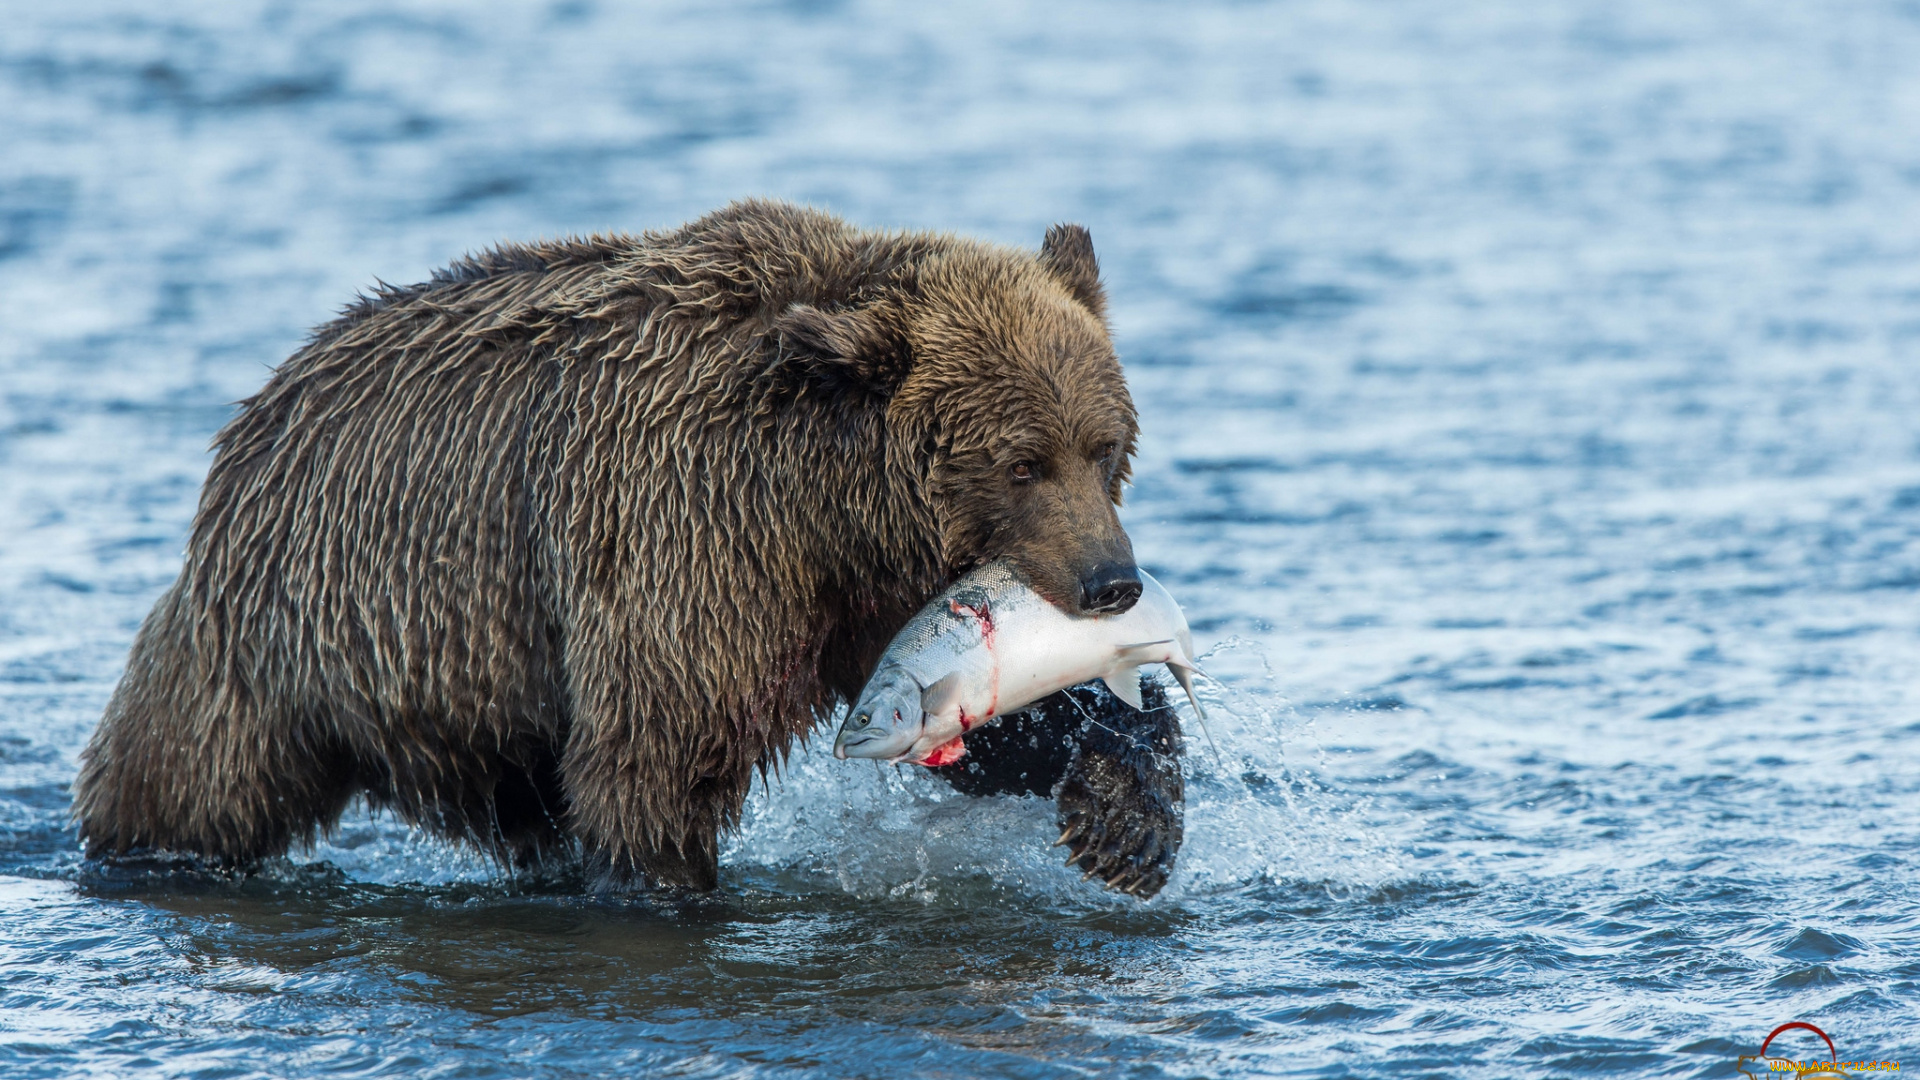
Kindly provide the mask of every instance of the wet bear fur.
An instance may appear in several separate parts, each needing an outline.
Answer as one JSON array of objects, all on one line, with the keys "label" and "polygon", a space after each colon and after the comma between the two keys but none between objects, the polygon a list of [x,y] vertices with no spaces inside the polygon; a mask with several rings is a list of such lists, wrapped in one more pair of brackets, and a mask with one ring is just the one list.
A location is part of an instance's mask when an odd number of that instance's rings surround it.
[{"label": "wet bear fur", "polygon": [[[75,783],[75,813],[91,858],[174,851],[241,868],[328,829],[355,795],[522,866],[579,858],[603,886],[716,884],[718,837],[737,823],[749,785],[861,685],[890,636],[931,596],[980,560],[1009,557],[1049,600],[1074,611],[1088,567],[1132,564],[1115,511],[1135,441],[1135,412],[1107,333],[1097,264],[1085,229],[1057,225],[1037,254],[942,235],[859,231],[828,215],[781,204],[746,201],[670,232],[496,247],[408,288],[383,287],[316,332],[219,433],[180,576],[145,621]],[[1179,770],[1140,770],[1136,752],[1078,723],[1089,708],[1144,747],[1165,723],[1107,696],[1058,713],[1044,740],[973,737],[974,790],[999,790],[981,777],[1042,774],[1088,854],[1082,865],[1138,893],[1157,889],[1179,843]]]}]

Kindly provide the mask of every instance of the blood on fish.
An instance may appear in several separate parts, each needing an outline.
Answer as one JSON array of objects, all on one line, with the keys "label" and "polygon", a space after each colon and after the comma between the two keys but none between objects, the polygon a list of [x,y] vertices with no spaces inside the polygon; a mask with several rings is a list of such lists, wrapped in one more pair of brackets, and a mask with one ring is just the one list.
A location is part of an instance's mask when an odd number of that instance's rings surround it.
[{"label": "blood on fish", "polygon": [[949,600],[950,610],[957,616],[974,618],[978,622],[983,644],[989,651],[995,647],[995,627],[990,609],[984,602],[977,608],[962,604],[957,600]]},{"label": "blood on fish", "polygon": [[[995,651],[996,629],[989,606],[983,601],[978,608],[962,604],[956,599],[950,599],[949,608],[956,616],[974,618],[978,624],[983,647],[991,654]],[[968,717],[963,711],[960,720],[964,732],[983,718],[991,718],[996,714],[999,690],[1000,668],[997,655],[991,671],[990,702],[983,717]]]},{"label": "blood on fish", "polygon": [[962,759],[967,752],[961,736],[953,739],[935,748],[919,764],[929,767],[938,767],[952,764]]}]

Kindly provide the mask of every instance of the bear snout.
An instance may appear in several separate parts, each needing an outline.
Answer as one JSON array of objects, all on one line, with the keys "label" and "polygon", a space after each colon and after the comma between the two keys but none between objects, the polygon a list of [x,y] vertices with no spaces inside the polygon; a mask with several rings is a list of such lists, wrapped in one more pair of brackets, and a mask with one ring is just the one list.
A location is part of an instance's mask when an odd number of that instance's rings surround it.
[{"label": "bear snout", "polygon": [[1080,583],[1080,607],[1086,614],[1123,614],[1136,603],[1142,592],[1142,585],[1135,565],[1131,563],[1108,562],[1101,564],[1082,576]]}]

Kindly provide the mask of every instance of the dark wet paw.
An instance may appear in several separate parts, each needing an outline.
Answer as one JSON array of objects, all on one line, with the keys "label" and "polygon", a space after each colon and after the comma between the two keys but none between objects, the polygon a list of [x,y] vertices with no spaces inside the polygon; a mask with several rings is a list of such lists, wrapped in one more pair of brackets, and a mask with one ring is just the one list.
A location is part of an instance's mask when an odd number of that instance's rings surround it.
[{"label": "dark wet paw", "polygon": [[1183,839],[1183,782],[1177,752],[1177,723],[1157,685],[1153,687],[1143,715],[1116,701],[1112,703],[1133,714],[1130,727],[1100,722],[1113,716],[1095,718],[1055,792],[1062,832],[1056,845],[1069,848],[1068,866],[1080,869],[1087,878],[1100,878],[1110,888],[1145,899],[1153,896],[1166,884]]}]

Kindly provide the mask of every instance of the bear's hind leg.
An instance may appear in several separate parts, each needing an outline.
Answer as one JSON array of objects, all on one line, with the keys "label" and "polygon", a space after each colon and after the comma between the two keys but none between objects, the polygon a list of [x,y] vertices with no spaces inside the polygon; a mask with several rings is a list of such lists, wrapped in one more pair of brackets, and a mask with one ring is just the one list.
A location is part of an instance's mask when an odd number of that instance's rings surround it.
[{"label": "bear's hind leg", "polygon": [[169,854],[192,855],[221,868],[243,868],[285,852],[294,841],[308,839],[337,819],[355,790],[352,757],[337,745],[307,737],[298,723],[255,715],[247,698],[225,700],[196,688],[180,694],[182,680],[154,680],[139,669],[139,649],[82,758],[73,805],[88,858],[103,859]]}]

